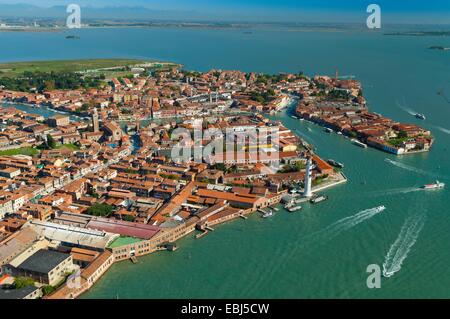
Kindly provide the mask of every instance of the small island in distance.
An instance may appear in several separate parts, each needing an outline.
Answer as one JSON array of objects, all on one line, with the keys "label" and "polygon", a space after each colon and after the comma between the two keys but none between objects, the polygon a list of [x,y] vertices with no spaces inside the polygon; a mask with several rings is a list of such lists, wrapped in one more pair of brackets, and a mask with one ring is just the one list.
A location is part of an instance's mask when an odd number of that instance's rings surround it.
[{"label": "small island in distance", "polygon": [[80,39],[80,37],[78,36],[72,35],[68,35],[64,38],[69,39]]},{"label": "small island in distance", "polygon": [[394,32],[386,33],[383,35],[392,36],[450,36],[450,31],[405,31],[403,32]]},{"label": "small island in distance", "polygon": [[430,46],[429,49],[431,50],[435,50],[446,51],[450,50],[450,47],[436,46]]}]

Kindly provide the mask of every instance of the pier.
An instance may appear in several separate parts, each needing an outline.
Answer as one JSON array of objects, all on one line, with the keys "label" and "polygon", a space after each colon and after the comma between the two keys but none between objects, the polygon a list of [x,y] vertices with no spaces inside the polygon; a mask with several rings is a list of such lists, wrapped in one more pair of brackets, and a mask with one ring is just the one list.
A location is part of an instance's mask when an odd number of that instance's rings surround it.
[{"label": "pier", "polygon": [[206,230],[202,231],[200,234],[196,234],[195,236],[195,239],[199,239],[207,235],[209,232],[208,230]]}]

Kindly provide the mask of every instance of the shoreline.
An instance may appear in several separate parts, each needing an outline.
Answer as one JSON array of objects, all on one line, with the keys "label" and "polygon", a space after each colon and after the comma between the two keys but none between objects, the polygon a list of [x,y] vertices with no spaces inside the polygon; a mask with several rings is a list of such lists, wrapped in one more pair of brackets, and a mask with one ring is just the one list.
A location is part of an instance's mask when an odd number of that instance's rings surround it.
[{"label": "shoreline", "polygon": [[[426,149],[416,150],[411,150],[401,153],[397,151],[400,150],[396,148],[397,152],[394,152],[390,149],[394,149],[394,146],[390,146],[389,150],[384,147],[378,145],[364,140],[359,137],[353,137],[349,135],[344,132],[341,132],[343,136],[356,146],[361,147],[367,148],[369,147],[385,153],[392,154],[397,155],[395,156],[411,155],[429,152],[434,142],[434,138],[431,143],[430,148]],[[329,133],[338,133],[334,129],[330,129],[326,124],[320,122],[321,119],[314,121],[310,119],[305,118],[298,112],[294,108],[294,114],[303,120],[323,128],[333,130]],[[354,140],[358,142],[362,144],[360,145],[356,144],[352,141]]]}]

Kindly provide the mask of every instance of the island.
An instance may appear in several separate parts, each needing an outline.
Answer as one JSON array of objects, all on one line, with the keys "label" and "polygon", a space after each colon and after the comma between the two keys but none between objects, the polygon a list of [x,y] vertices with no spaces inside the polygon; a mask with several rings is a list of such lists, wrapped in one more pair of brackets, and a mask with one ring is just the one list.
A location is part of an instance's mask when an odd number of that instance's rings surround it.
[{"label": "island", "polygon": [[11,285],[7,292],[19,298],[76,298],[91,288],[114,263],[125,261],[137,262],[140,256],[164,250],[177,250],[177,240],[185,236],[204,237],[218,225],[256,213],[267,219],[277,212],[294,213],[304,205],[317,204],[328,198],[320,192],[347,182],[342,163],[322,159],[313,147],[279,121],[269,119],[271,114],[283,111],[293,112],[295,119],[312,121],[359,143],[397,154],[428,151],[433,143],[431,133],[415,125],[399,123],[368,111],[360,82],[323,76],[309,77],[300,72],[273,74],[216,69],[205,72],[186,70],[180,64],[119,59],[12,63],[0,65],[0,184],[0,241],[1,283]]}]

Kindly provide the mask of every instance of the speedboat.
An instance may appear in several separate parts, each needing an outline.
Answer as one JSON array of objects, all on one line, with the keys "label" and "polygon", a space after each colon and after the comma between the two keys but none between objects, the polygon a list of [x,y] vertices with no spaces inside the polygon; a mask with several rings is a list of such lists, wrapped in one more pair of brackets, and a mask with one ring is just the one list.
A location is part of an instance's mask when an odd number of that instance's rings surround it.
[{"label": "speedboat", "polygon": [[424,114],[416,113],[415,116],[417,119],[425,120],[426,118]]},{"label": "speedboat", "polygon": [[268,218],[273,216],[273,212],[271,211],[265,213],[261,216],[264,218]]},{"label": "speedboat", "polygon": [[431,184],[427,184],[422,186],[422,189],[429,190],[439,189],[443,189],[445,186],[445,184],[438,181],[435,182],[437,183]]}]

